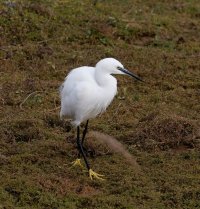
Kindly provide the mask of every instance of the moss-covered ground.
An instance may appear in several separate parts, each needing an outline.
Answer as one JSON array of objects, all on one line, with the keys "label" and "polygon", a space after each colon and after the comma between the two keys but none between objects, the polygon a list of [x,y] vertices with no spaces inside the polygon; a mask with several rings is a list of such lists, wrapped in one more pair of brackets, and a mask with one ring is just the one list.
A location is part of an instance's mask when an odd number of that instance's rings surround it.
[{"label": "moss-covered ground", "polygon": [[[200,208],[200,63],[200,0],[170,0],[166,1],[146,0],[115,0],[99,1],[94,5],[92,0],[24,0],[14,1],[0,0],[0,31],[1,35],[0,44],[0,162],[0,209],[62,209],[66,208],[101,209],[189,209]],[[137,172],[134,166],[128,164],[120,154],[114,153],[107,147],[101,145],[94,137],[88,136],[87,147],[93,152],[89,159],[94,170],[106,175],[106,181],[91,181],[88,177],[87,172],[78,168],[71,168],[71,163],[76,157],[75,132],[68,121],[63,122],[59,118],[59,109],[60,103],[58,89],[70,69],[84,65],[94,66],[98,60],[107,57],[114,57],[121,61],[126,67],[144,79],[145,83],[139,83],[126,76],[118,76],[118,94],[106,113],[95,119],[90,121],[89,128],[109,135],[119,140],[134,157],[137,161],[141,168],[141,172]]]}]

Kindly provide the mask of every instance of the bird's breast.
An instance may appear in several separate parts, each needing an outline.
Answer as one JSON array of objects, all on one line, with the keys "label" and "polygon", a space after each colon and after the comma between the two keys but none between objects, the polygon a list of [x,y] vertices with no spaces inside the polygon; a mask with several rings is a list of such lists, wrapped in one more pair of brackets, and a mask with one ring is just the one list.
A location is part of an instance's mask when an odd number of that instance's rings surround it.
[{"label": "bird's breast", "polygon": [[101,94],[98,102],[99,102],[100,105],[101,103],[102,110],[101,112],[105,111],[105,110],[110,104],[114,98],[117,92],[117,87],[116,85],[112,85],[106,88],[103,88],[100,90]]},{"label": "bird's breast", "polygon": [[106,87],[97,86],[93,86],[93,88],[88,89],[87,94],[84,95],[86,96],[79,101],[82,101],[82,105],[80,107],[84,120],[91,118],[93,118],[100,114],[104,112],[108,106],[109,106],[117,92],[117,86],[115,85],[113,85],[106,88]]}]

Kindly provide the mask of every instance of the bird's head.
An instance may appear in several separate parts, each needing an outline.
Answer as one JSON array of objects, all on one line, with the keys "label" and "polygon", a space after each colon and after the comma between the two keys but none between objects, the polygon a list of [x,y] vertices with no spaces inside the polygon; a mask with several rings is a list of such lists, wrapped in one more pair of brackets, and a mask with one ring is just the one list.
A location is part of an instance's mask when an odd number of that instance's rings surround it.
[{"label": "bird's head", "polygon": [[124,66],[117,60],[113,58],[106,58],[101,60],[96,64],[96,68],[100,70],[105,73],[112,74],[126,74],[140,81],[142,81],[142,79],[138,77],[138,76],[124,68]]}]

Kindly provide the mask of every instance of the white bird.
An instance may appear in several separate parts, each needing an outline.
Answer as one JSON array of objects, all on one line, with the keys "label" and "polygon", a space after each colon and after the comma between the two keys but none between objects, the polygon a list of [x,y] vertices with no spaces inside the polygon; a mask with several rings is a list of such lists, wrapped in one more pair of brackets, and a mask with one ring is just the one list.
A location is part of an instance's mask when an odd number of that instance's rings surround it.
[{"label": "white bird", "polygon": [[[103,179],[101,175],[95,172],[91,169],[89,164],[86,158],[86,149],[82,146],[87,132],[88,123],[89,119],[93,118],[105,111],[114,98],[117,92],[117,82],[116,78],[111,75],[114,74],[127,74],[140,81],[142,81],[138,76],[124,68],[124,67],[120,62],[113,58],[106,58],[101,60],[97,63],[95,67],[85,66],[73,69],[66,77],[64,83],[60,86],[61,105],[61,109],[60,114],[61,118],[65,117],[65,116],[72,119],[72,123],[77,129],[77,147],[80,155],[83,157],[91,179],[94,177],[99,179]],[[82,139],[80,141],[80,130],[79,125],[86,120],[85,130],[84,128]],[[74,165],[78,165],[82,166],[80,158],[74,161]]]}]

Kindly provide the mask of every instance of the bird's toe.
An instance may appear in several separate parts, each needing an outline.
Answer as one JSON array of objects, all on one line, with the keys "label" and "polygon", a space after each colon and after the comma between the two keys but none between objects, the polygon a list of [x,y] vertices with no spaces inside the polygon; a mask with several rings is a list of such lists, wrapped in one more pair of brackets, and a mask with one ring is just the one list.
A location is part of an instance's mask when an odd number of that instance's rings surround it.
[{"label": "bird's toe", "polygon": [[95,172],[91,169],[89,169],[89,176],[92,181],[94,177],[95,178],[100,180],[104,180],[106,179],[102,178],[104,175],[99,174]]},{"label": "bird's toe", "polygon": [[79,166],[82,168],[84,168],[84,167],[81,163],[81,159],[77,158],[79,159],[77,159],[71,163],[73,165],[70,167]]}]

